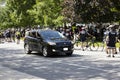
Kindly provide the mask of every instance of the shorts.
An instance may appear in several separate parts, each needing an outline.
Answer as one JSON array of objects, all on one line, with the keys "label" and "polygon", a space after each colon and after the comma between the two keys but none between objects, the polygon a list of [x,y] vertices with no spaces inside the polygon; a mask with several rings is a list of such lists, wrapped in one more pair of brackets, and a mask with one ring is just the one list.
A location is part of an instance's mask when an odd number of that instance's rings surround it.
[{"label": "shorts", "polygon": [[107,45],[108,48],[115,48],[116,46],[115,47],[115,42],[108,42]]}]

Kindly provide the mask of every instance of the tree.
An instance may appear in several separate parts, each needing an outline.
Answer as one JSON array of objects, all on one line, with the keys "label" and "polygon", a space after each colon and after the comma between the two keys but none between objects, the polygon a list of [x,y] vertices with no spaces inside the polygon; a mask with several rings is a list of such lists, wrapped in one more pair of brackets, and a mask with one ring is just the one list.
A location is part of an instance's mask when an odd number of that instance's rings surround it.
[{"label": "tree", "polygon": [[3,28],[7,28],[12,26],[12,22],[9,15],[10,14],[7,8],[5,7],[1,7],[0,10],[0,27]]},{"label": "tree", "polygon": [[119,22],[120,24],[120,0],[109,0],[111,1],[113,6],[112,6],[111,10],[113,13],[114,20],[115,22]]},{"label": "tree", "polygon": [[7,0],[6,6],[7,6],[10,13],[10,17],[15,26],[26,26],[31,25],[32,21],[32,19],[27,12],[27,10],[33,8],[31,7],[35,4],[35,0]]},{"label": "tree", "polygon": [[[120,0],[0,0],[0,27],[4,27],[19,26],[24,26],[22,27],[34,25],[49,26],[59,26],[63,24],[64,23],[77,23],[81,22],[85,23],[96,22],[94,23],[111,22],[119,22],[120,24]],[[5,5],[5,6],[2,5],[6,4]]]},{"label": "tree", "polygon": [[105,22],[114,22],[120,20],[120,0],[64,0],[63,6],[64,6],[63,10],[63,14],[65,18],[64,18],[66,22],[82,22],[87,23],[94,22],[98,23]]},{"label": "tree", "polygon": [[77,14],[80,14],[83,21],[84,22],[100,22],[98,23],[103,22],[110,22],[115,21],[120,19],[120,18],[118,14],[119,14],[120,4],[119,6],[120,2],[119,0],[75,0],[76,4],[76,8],[75,8],[77,12]]},{"label": "tree", "polygon": [[75,14],[74,13],[74,6],[73,8],[74,4],[74,1],[72,0],[64,0],[63,5],[62,3],[63,7],[62,14],[64,17],[64,21],[65,23],[69,22],[67,23],[72,23],[73,22],[73,18]]},{"label": "tree", "polygon": [[45,26],[49,26],[52,25],[50,26],[57,25],[61,25],[62,24],[62,20],[63,18],[60,13],[61,9],[62,9],[60,5],[62,1],[63,0],[36,0],[36,5],[33,6],[33,9],[29,10],[28,9],[28,13],[32,16],[34,16],[35,22],[37,25]]}]

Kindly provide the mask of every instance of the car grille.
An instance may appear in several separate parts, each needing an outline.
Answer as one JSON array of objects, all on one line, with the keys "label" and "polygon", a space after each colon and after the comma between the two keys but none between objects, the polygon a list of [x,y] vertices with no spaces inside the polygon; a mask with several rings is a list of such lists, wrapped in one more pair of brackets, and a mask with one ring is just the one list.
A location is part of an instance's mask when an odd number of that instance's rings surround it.
[{"label": "car grille", "polygon": [[55,46],[50,48],[61,51],[64,51],[63,48],[68,48],[68,51],[70,51],[73,47],[69,45],[70,46]]},{"label": "car grille", "polygon": [[[55,49],[57,51],[65,52],[70,51],[74,48],[73,47],[72,44],[67,42],[68,43],[66,43],[60,42],[62,43],[58,43],[54,46],[49,46],[49,48],[50,50]],[[67,48],[67,50],[63,50],[66,48]]]},{"label": "car grille", "polygon": [[70,43],[64,42],[60,42],[62,43],[57,43],[57,46],[62,47],[66,46],[65,47],[72,45]]}]

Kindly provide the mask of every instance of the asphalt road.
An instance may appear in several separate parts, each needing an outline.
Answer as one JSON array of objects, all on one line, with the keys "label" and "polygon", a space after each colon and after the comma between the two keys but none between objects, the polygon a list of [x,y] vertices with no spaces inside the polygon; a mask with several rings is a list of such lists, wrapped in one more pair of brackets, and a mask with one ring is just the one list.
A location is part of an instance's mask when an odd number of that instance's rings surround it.
[{"label": "asphalt road", "polygon": [[63,55],[50,57],[44,57],[40,55],[36,54],[31,54],[29,55],[24,53],[23,47],[23,43],[19,44],[13,43],[3,43],[5,44],[0,44],[0,80],[120,80],[120,53],[119,53],[113,58],[105,57],[108,56],[104,53],[106,52],[96,51],[87,51],[75,50],[72,56],[68,57]]}]

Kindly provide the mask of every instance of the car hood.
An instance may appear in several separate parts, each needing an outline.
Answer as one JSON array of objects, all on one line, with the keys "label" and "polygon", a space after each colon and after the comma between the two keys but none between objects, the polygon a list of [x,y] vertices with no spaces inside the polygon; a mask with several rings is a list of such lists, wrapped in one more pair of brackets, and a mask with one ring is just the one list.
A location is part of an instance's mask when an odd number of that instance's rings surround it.
[{"label": "car hood", "polygon": [[66,39],[56,39],[52,40],[54,39],[48,39],[50,40],[46,40],[46,42],[53,42],[57,44],[58,45],[71,45],[72,44],[70,40]]}]

